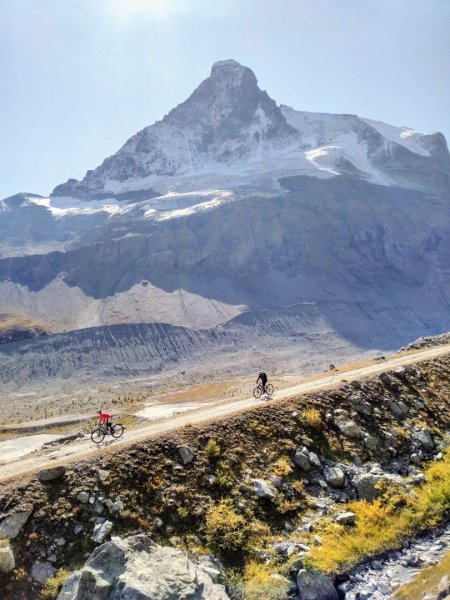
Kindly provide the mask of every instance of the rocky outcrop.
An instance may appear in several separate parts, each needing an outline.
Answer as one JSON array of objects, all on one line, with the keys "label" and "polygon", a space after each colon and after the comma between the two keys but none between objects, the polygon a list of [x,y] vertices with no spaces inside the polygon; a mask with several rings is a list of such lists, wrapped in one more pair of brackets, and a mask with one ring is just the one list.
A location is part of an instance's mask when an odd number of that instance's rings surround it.
[{"label": "rocky outcrop", "polygon": [[32,511],[26,510],[17,512],[5,517],[0,523],[0,539],[10,539],[14,538],[18,535],[22,528],[29,518]]},{"label": "rocky outcrop", "polygon": [[157,546],[144,534],[124,539],[117,538],[100,546],[92,553],[83,569],[71,575],[64,584],[57,600],[82,600],[100,597],[104,600],[174,600],[184,598],[192,600],[229,600],[223,586],[215,583],[207,571],[190,561],[184,553],[174,548]]},{"label": "rocky outcrop", "polygon": [[301,569],[297,574],[298,598],[301,600],[338,600],[338,593],[331,580],[322,573]]}]

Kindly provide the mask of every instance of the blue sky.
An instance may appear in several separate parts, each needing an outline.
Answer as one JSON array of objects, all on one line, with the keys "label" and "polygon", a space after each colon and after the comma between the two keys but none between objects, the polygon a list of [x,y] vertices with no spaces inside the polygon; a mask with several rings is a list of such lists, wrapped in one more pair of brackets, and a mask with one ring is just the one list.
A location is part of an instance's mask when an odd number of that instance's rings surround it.
[{"label": "blue sky", "polygon": [[450,142],[450,0],[0,0],[0,165],[0,198],[22,191],[45,194],[70,177],[81,178],[87,169],[96,167],[105,157],[114,153],[132,134],[161,118],[173,107],[183,101],[206,76],[213,62],[231,57],[254,70],[261,88],[277,101],[301,110],[358,114],[397,125],[406,125],[425,132],[442,131]]}]

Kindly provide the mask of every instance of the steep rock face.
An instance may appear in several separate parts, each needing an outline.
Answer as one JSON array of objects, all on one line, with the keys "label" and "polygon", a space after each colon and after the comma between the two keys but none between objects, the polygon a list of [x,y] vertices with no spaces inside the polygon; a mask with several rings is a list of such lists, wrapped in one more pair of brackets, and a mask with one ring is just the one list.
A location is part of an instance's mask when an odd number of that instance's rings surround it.
[{"label": "steep rock face", "polygon": [[300,174],[324,178],[346,173],[385,185],[399,185],[447,196],[450,179],[450,156],[442,134],[425,135],[406,128],[399,128],[351,115],[334,115],[296,111],[286,106],[279,107],[257,84],[253,71],[231,59],[213,64],[210,76],[202,82],[189,98],[158,122],[144,129],[128,140],[123,147],[94,170],[89,170],[81,182],[72,179],[54,189],[53,198],[103,199],[134,200],[147,199],[174,188],[184,191],[203,189],[219,184],[234,189],[249,185],[276,189],[278,177]]},{"label": "steep rock face", "polygon": [[142,534],[122,540],[117,538],[100,546],[92,553],[83,569],[71,575],[65,582],[57,600],[83,600],[87,598],[102,598],[106,600],[174,600],[179,597],[194,600],[229,600],[223,586],[213,582],[210,576],[192,563],[180,550],[169,547],[164,548],[155,544],[146,536]]},{"label": "steep rock face", "polygon": [[[106,159],[97,169],[88,172],[82,182],[71,181],[55,188],[53,195],[82,197],[93,195],[100,197],[115,194],[121,187],[116,182],[153,177],[181,175],[205,169],[205,164],[210,163],[210,169],[214,171],[214,164],[228,165],[245,162],[255,153],[264,153],[295,140],[297,132],[288,125],[280,110],[267,94],[259,89],[254,72],[233,60],[226,60],[213,65],[210,77],[203,82],[186,101],[174,109],[162,120],[136,134],[114,155]],[[149,182],[143,182],[141,187],[150,188]]]}]

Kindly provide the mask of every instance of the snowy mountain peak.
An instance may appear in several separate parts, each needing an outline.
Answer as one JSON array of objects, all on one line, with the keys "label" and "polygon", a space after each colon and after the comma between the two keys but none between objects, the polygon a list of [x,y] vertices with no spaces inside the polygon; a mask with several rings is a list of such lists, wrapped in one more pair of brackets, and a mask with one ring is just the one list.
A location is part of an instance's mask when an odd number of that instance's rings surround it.
[{"label": "snowy mountain peak", "polygon": [[82,181],[71,180],[55,188],[52,196],[90,200],[96,199],[143,200],[174,190],[184,192],[217,187],[233,189],[245,186],[279,188],[279,179],[299,175],[327,178],[345,174],[383,185],[394,185],[434,192],[445,189],[450,180],[450,158],[444,137],[439,134],[428,135],[347,114],[342,115],[302,112],[283,105],[279,106],[260,88],[253,70],[231,59],[214,63],[210,74],[185,101],[170,111],[163,119],[137,133],[114,155],[108,158],[96,169],[88,172]]}]

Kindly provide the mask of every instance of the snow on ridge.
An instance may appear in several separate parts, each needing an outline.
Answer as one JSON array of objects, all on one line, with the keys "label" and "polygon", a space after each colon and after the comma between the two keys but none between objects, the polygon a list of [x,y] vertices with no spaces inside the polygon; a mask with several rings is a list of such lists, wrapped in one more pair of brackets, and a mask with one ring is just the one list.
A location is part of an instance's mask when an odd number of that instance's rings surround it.
[{"label": "snow on ridge", "polygon": [[407,127],[398,127],[387,124],[381,121],[377,121],[365,118],[360,119],[373,128],[390,141],[392,141],[405,147],[412,152],[424,156],[430,156],[430,152],[421,145],[421,141],[426,134],[419,132]]}]

